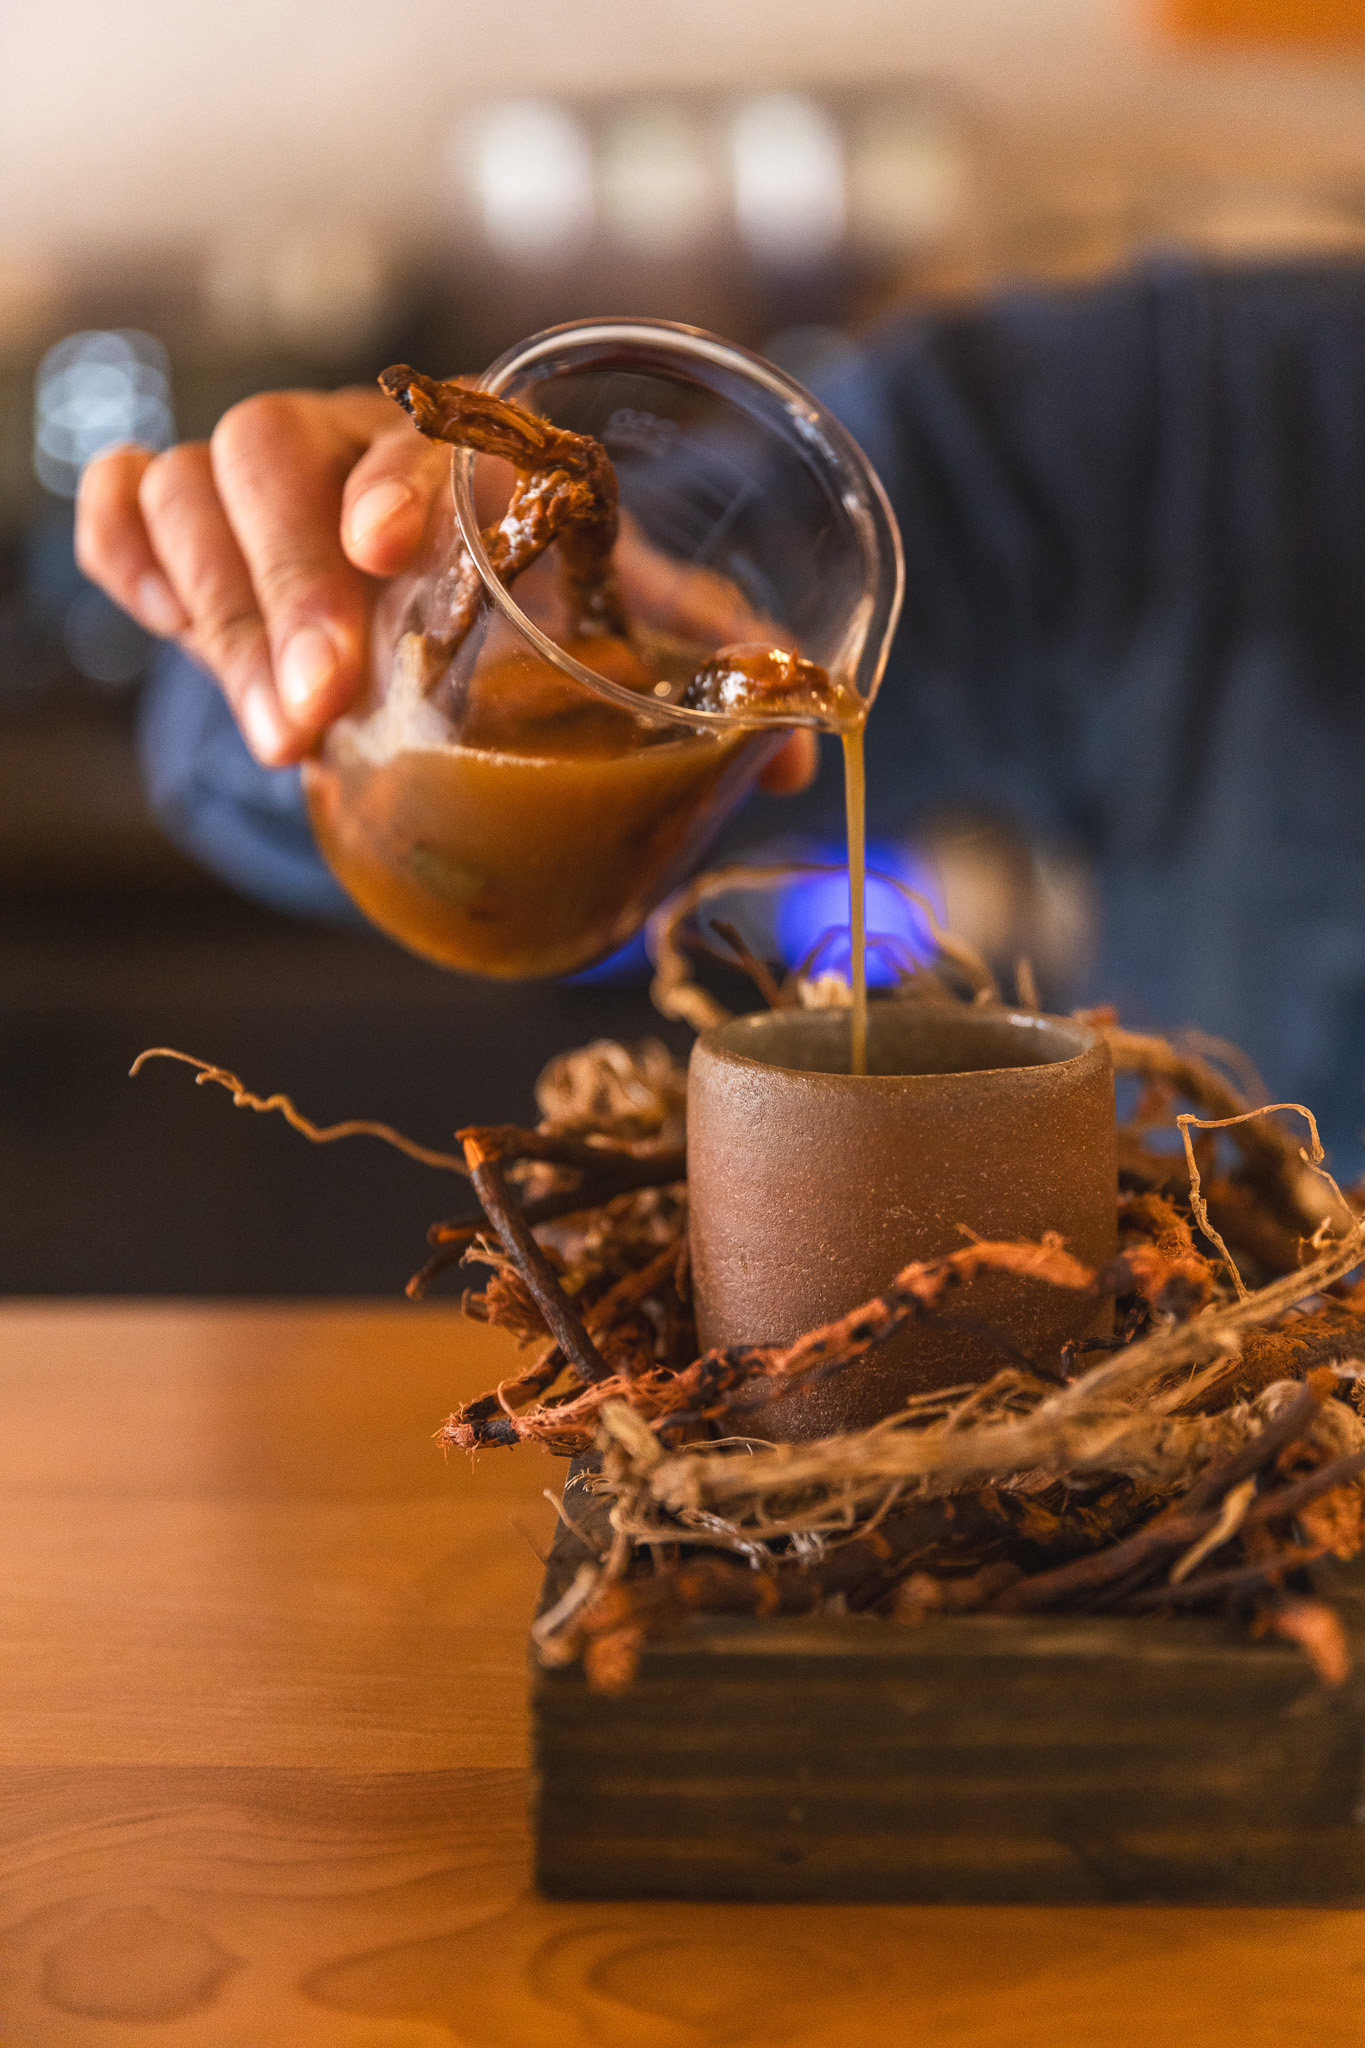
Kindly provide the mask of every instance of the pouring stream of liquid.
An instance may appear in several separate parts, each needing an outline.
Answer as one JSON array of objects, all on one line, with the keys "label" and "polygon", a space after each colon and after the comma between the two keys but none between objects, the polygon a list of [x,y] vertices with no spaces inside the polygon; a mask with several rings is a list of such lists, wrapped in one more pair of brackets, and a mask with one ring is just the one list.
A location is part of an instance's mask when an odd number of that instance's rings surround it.
[{"label": "pouring stream of liquid", "polygon": [[850,1070],[853,1075],[867,1074],[867,991],[865,909],[865,816],[864,723],[860,723],[841,732],[844,762],[846,818],[850,906],[850,984],[852,996]]},{"label": "pouring stream of liquid", "polygon": [[723,650],[700,666],[682,700],[694,708],[734,715],[759,714],[781,723],[785,714],[797,714],[792,723],[806,723],[812,712],[821,728],[838,733],[843,747],[850,906],[850,1073],[864,1076],[867,1071],[867,999],[865,910],[865,803],[864,738],[868,707],[853,690],[795,652],[772,647],[736,647]]}]

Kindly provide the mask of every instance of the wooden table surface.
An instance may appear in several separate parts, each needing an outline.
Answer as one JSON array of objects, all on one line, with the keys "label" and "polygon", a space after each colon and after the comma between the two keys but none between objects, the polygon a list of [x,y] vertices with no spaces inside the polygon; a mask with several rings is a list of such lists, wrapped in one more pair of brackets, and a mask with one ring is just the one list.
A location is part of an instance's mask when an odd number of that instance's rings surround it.
[{"label": "wooden table surface", "polygon": [[664,2048],[948,2043],[964,2048],[1359,2048],[1365,2037],[1365,1913],[1319,1911],[550,1905],[528,1887],[525,1633],[553,1515],[540,1494],[564,1468],[525,1451],[444,1465],[429,1438],[445,1411],[506,1369],[504,1342],[444,1309],[52,1304],[0,1307],[3,1666],[0,1670],[0,2042],[7,2048],[439,2048]]}]

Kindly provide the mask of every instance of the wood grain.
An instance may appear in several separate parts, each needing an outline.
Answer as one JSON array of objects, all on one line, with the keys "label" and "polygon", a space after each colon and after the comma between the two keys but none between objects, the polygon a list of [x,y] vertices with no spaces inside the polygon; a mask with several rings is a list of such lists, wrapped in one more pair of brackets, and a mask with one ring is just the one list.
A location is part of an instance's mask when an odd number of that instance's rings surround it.
[{"label": "wood grain", "polygon": [[707,1622],[647,1653],[631,1693],[608,1699],[590,1693],[576,1668],[541,1675],[535,1691],[539,1772],[537,1867],[551,1896],[948,1903],[1130,1903],[1365,1904],[1365,1830],[1360,1813],[1365,1717],[1358,1691],[1326,1692],[1296,1652],[1210,1621],[1159,1623],[1050,1617],[949,1619],[915,1631],[860,1618]]},{"label": "wood grain", "polygon": [[507,1368],[502,1340],[444,1310],[40,1306],[0,1309],[0,1513],[0,2042],[7,2048],[740,2048],[861,2048],[882,2040],[992,2048],[1273,2048],[1306,2037],[1318,2048],[1358,2048],[1365,2011],[1365,1915],[1357,1912],[550,1904],[531,1893],[526,1815],[526,1629],[542,1567],[514,1523],[545,1545],[551,1514],[538,1495],[564,1468],[525,1452],[444,1467],[429,1438],[445,1411]]}]

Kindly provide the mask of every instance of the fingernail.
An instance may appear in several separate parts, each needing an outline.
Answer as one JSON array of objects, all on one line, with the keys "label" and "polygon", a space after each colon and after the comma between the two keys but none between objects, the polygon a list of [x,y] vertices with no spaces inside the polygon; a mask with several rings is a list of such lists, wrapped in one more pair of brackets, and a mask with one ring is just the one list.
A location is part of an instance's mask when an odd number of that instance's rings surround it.
[{"label": "fingernail", "polygon": [[271,766],[284,747],[286,732],[268,685],[257,683],[249,686],[242,698],[239,709],[239,719],[251,749],[263,763]]},{"label": "fingernail", "polygon": [[137,609],[143,623],[154,633],[163,637],[171,637],[183,631],[189,622],[188,616],[165,577],[158,571],[147,571],[139,581],[135,593]]},{"label": "fingernail", "polygon": [[301,629],[288,641],[278,661],[277,682],[280,696],[290,714],[305,720],[335,678],[337,667],[337,651],[331,638],[321,628],[310,626]]},{"label": "fingernail", "polygon": [[385,481],[374,484],[364,491],[351,508],[348,520],[348,538],[352,545],[359,545],[379,526],[392,518],[401,510],[415,503],[415,494],[410,486],[396,481]]}]

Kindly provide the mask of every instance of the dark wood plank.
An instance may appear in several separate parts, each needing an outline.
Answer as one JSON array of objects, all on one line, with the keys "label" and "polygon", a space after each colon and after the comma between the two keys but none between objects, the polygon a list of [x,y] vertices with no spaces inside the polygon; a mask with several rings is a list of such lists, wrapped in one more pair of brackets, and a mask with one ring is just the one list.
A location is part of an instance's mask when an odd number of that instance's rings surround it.
[{"label": "dark wood plank", "polygon": [[[868,1618],[700,1621],[646,1652],[635,1687],[619,1697],[592,1694],[577,1667],[534,1673],[537,1882],[552,1897],[995,1903],[1122,1901],[1351,1904],[1365,1902],[1365,1696],[1360,1679],[1329,1692],[1291,1646],[1253,1641],[1233,1622],[1049,1617],[956,1617],[910,1629]],[[1365,1666],[1365,1575],[1338,1571],[1330,1583]],[[560,1534],[542,1597],[555,1599],[587,1553],[575,1536]]]}]

